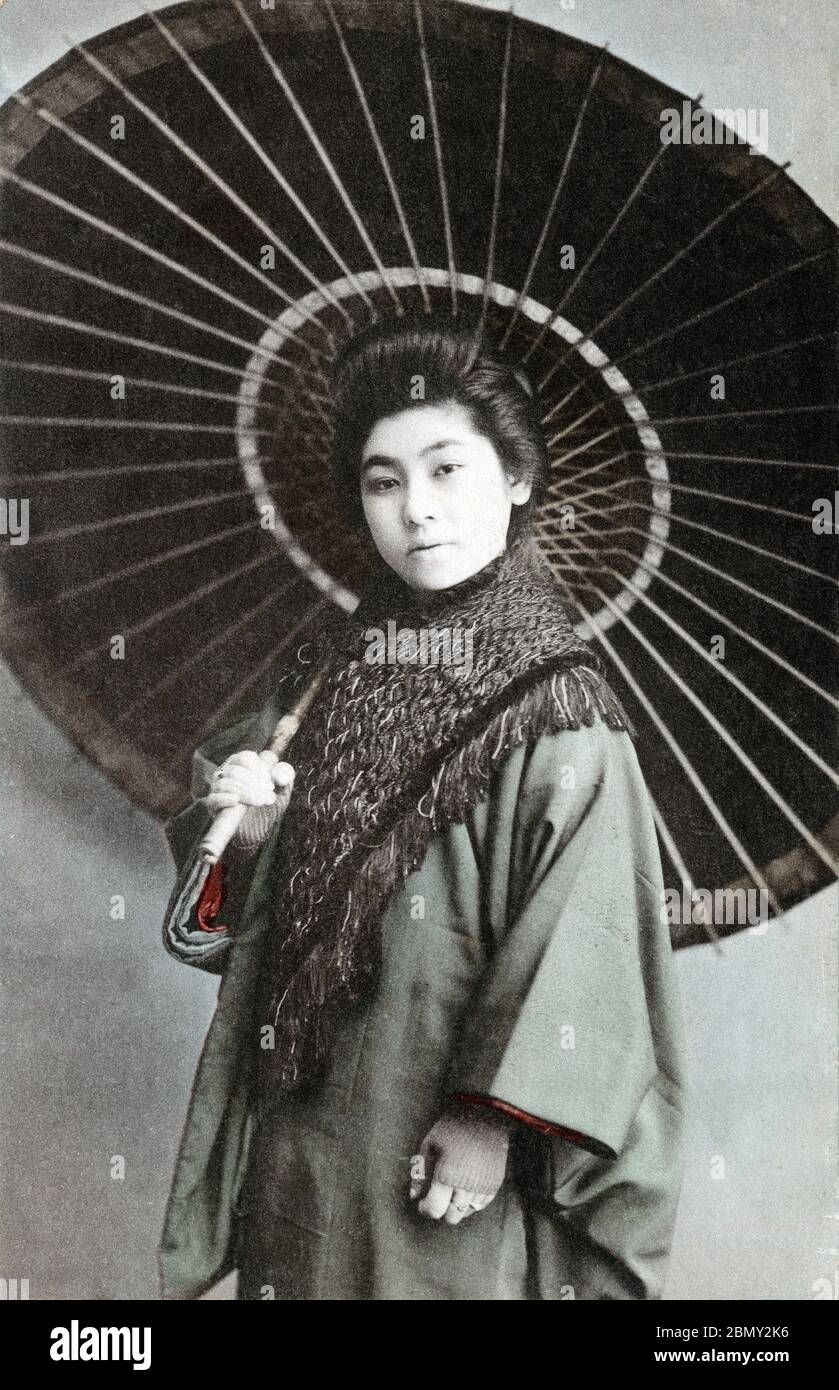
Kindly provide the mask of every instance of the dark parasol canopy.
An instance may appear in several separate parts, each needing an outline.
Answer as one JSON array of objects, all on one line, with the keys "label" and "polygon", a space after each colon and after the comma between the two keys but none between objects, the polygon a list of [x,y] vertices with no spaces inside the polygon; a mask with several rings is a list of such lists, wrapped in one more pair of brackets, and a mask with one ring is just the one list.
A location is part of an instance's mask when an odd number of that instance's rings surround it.
[{"label": "dark parasol canopy", "polygon": [[[663,143],[662,112],[700,117],[702,106],[610,54],[529,22],[445,0],[194,0],[130,22],[74,49],[2,106],[2,493],[30,506],[27,544],[0,537],[0,644],[32,695],[117,784],[161,817],[185,803],[193,746],[268,698],[276,671],[334,604],[350,611],[369,572],[370,553],[345,522],[329,472],[328,366],[339,337],[380,313],[424,309],[478,317],[488,336],[516,353],[538,385],[553,462],[551,494],[537,517],[538,537],[587,630],[602,646],[637,725],[670,884],[760,887],[776,911],[822,886],[836,871],[836,605],[835,228],[785,172],[708,116],[714,143]],[[708,938],[715,928],[695,922],[673,930],[677,945]]]}]

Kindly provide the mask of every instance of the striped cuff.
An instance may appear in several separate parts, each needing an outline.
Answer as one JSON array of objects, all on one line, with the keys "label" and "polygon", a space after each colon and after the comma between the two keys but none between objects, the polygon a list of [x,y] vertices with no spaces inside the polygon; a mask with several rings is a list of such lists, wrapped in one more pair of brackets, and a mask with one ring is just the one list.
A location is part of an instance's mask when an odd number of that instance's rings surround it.
[{"label": "striped cuff", "polygon": [[569,1128],[546,1121],[494,1097],[456,1092],[448,1094],[449,1101],[461,1101],[492,1108],[513,1119],[518,1120],[546,1134],[553,1134],[586,1147],[596,1144],[589,1136]]},{"label": "striped cuff", "polygon": [[252,806],[248,807],[235,833],[231,838],[230,844],[244,856],[249,857],[258,853],[271,833],[280,815],[280,804],[279,799],[275,803],[265,806]]},{"label": "striped cuff", "polygon": [[482,1113],[473,1106],[456,1103],[449,1105],[426,1137],[425,1144],[431,1153],[436,1153],[433,1177],[443,1185],[492,1197],[503,1183],[508,1155],[510,1128],[504,1118],[490,1110]]}]

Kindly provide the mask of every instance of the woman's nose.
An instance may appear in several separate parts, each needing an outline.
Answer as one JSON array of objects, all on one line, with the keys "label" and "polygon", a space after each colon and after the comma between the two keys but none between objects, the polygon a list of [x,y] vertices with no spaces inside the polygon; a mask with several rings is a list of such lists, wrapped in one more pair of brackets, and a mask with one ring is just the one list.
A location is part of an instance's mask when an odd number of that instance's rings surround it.
[{"label": "woman's nose", "polygon": [[424,483],[413,483],[405,487],[402,507],[403,519],[406,524],[416,525],[433,518],[435,514],[430,491]]}]

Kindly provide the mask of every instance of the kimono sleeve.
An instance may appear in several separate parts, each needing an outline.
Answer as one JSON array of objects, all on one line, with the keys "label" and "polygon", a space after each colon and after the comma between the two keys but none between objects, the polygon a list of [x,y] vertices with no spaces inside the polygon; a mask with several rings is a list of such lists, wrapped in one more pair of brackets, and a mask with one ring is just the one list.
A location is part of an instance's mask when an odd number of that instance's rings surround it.
[{"label": "kimono sleeve", "polygon": [[542,736],[518,761],[519,775],[504,785],[514,828],[509,842],[508,919],[461,1022],[446,1091],[491,1096],[525,1113],[587,1137],[576,1142],[530,1130],[521,1141],[534,1155],[553,1220],[565,1213],[567,1228],[581,1237],[587,1257],[578,1271],[579,1284],[619,1291],[575,1296],[656,1297],[674,1224],[683,1166],[683,1023],[676,971],[663,902],[661,865],[649,798],[629,734],[598,723],[591,727]]},{"label": "kimono sleeve", "polygon": [[[231,931],[209,932],[201,928],[196,915],[203,877],[198,859],[198,849],[212,819],[202,799],[209,792],[213,772],[233,752],[249,748],[257,751],[264,747],[283,709],[276,696],[262,710],[249,715],[206,741],[193,754],[191,786],[193,802],[165,823],[164,831],[177,871],[176,881],[169,898],[163,925],[163,940],[166,950],[179,961],[218,975],[223,973],[232,939]],[[235,895],[240,908],[246,896],[243,876],[255,866],[229,851],[225,854],[234,873]]]}]

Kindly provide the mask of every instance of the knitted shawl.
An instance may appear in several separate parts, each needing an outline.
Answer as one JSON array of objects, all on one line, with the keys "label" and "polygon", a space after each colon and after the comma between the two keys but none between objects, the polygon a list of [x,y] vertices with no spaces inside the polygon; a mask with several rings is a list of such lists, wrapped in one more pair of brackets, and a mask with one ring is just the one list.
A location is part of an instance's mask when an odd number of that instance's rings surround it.
[{"label": "knitted shawl", "polygon": [[636,734],[593,649],[576,635],[555,577],[530,532],[523,532],[481,570],[447,589],[419,592],[382,563],[351,618],[327,626],[297,653],[297,665],[283,683],[291,702],[325,660],[328,673],[288,752],[297,773],[293,794],[282,823],[272,904],[276,920],[268,930],[257,1002],[258,1061],[254,1076],[258,1096],[294,1089],[321,1069],[336,1021],[375,987],[381,963],[381,921],[388,903],[410,873],[420,866],[433,836],[464,819],[470,808],[486,797],[493,772],[517,743],[603,719],[609,727]]}]

